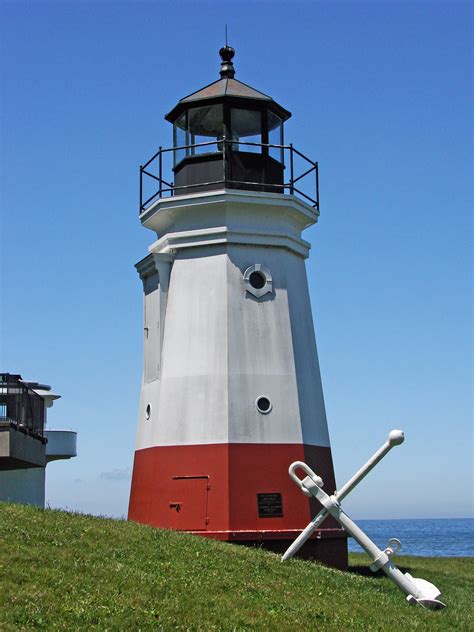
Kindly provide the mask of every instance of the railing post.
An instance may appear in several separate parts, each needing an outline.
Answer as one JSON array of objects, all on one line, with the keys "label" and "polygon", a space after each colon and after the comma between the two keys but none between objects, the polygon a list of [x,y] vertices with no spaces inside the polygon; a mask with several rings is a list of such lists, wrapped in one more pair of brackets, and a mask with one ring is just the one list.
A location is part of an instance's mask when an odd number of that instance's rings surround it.
[{"label": "railing post", "polygon": [[143,177],[143,168],[140,164],[140,187],[139,198],[140,196],[139,203],[139,214],[141,214],[142,210],[143,197],[142,192],[143,194],[142,188],[143,190],[143,181],[142,183]]},{"label": "railing post", "polygon": [[159,198],[161,198],[162,194],[162,146],[160,146],[159,149]]},{"label": "railing post", "polygon": [[290,194],[294,194],[294,184],[293,186],[294,178],[294,174],[293,153],[293,145],[294,144],[290,143],[290,190]]},{"label": "railing post", "polygon": [[319,212],[319,178],[318,163],[316,160],[315,164],[315,168],[316,188],[316,203],[317,209]]}]

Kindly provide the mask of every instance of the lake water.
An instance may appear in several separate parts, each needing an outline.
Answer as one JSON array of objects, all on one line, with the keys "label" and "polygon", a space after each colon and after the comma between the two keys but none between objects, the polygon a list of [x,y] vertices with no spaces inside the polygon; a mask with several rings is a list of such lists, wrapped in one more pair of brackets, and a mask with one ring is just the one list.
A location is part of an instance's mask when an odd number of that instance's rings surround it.
[{"label": "lake water", "polygon": [[[355,520],[358,526],[383,550],[391,537],[398,538],[402,544],[400,555],[408,555],[438,557],[474,556],[474,519],[402,519],[398,520]],[[352,538],[348,538],[349,551],[356,552],[363,551]]]}]

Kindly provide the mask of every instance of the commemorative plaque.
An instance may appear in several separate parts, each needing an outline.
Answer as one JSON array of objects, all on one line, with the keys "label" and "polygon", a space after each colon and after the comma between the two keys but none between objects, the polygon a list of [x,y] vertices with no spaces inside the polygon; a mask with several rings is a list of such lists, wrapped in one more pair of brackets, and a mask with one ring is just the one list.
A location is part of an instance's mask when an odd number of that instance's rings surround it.
[{"label": "commemorative plaque", "polygon": [[282,497],[281,493],[258,493],[257,495],[258,511],[259,517],[263,518],[268,517],[283,517]]}]

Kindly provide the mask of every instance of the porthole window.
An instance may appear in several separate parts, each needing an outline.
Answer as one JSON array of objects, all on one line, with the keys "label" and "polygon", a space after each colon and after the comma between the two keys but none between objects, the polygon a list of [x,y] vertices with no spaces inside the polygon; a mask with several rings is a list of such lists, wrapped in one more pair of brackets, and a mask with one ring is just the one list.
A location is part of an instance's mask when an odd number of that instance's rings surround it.
[{"label": "porthole window", "polygon": [[251,286],[255,289],[261,289],[265,286],[266,280],[265,276],[259,271],[254,271],[250,274],[249,281]]},{"label": "porthole window", "polygon": [[270,272],[266,267],[261,264],[253,264],[255,265],[248,267],[244,273],[243,280],[244,286],[247,292],[258,298],[259,298],[273,291],[272,282],[272,277]]},{"label": "porthole window", "polygon": [[272,406],[271,402],[269,398],[265,396],[259,396],[256,401],[255,404],[258,411],[262,414],[267,414],[272,410]]},{"label": "porthole window", "polygon": [[146,419],[149,420],[151,416],[151,404],[147,404],[145,414]]}]

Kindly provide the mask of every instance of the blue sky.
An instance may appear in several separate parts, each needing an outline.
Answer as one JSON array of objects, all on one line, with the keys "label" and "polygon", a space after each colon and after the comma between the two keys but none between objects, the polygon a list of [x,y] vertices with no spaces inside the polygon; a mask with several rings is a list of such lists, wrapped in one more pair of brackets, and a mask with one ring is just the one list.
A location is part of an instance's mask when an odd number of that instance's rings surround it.
[{"label": "blue sky", "polygon": [[138,167],[161,145],[171,145],[171,128],[162,118],[180,98],[217,78],[226,21],[230,43],[236,50],[236,77],[271,95],[294,114],[286,126],[286,140],[320,162],[321,218],[305,235],[313,247],[307,265],[337,481],[342,485],[396,426],[405,430],[407,442],[395,449],[345,503],[354,518],[472,516],[471,341],[471,38],[472,8],[468,2],[35,2],[4,1],[1,6],[3,71],[1,128],[2,252],[2,369],[49,383],[63,396],[50,412],[50,426],[79,430],[79,456],[71,462],[51,463],[47,473],[47,498],[50,505],[121,517],[127,510],[142,365],[142,288],[133,264],[144,256],[154,236],[138,223]]}]

